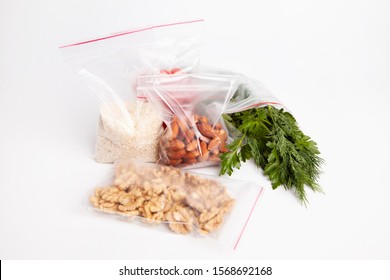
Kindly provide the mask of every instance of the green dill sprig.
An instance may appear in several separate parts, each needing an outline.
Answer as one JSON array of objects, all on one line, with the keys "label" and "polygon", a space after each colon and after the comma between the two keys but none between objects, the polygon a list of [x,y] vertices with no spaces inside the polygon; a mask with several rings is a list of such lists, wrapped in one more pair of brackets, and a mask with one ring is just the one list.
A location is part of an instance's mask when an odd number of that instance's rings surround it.
[{"label": "green dill sprig", "polygon": [[229,127],[233,127],[239,131],[240,136],[236,139],[228,146],[229,152],[225,153],[220,156],[221,160],[221,169],[220,174],[226,174],[231,175],[235,169],[239,169],[242,163],[252,158],[257,166],[263,169],[265,174],[269,177],[273,190],[282,185],[286,190],[293,190],[302,203],[307,204],[307,199],[305,191],[305,185],[314,191],[323,192],[317,182],[321,173],[321,165],[323,162],[319,155],[318,145],[301,131],[295,119],[290,113],[286,112],[282,109],[277,109],[271,106],[266,106],[228,115],[224,115],[224,119]]}]

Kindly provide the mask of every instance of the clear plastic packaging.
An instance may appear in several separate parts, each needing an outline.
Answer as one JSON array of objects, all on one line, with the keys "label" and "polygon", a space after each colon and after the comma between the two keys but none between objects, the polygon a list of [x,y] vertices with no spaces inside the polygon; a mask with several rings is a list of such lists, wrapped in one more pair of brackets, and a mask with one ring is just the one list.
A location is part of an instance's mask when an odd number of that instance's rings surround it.
[{"label": "clear plastic packaging", "polygon": [[257,80],[242,74],[232,71],[215,67],[209,66],[201,65],[191,72],[193,73],[200,73],[205,76],[209,75],[212,76],[235,76],[238,81],[237,86],[234,93],[229,101],[226,105],[224,109],[224,114],[229,114],[244,111],[253,108],[269,105],[275,106],[275,107],[287,109],[280,101],[280,100],[269,91],[262,83]]},{"label": "clear plastic packaging", "polygon": [[181,167],[201,167],[220,163],[219,155],[227,151],[226,145],[229,141],[229,136],[234,139],[236,131],[230,127],[226,127],[222,114],[229,114],[267,105],[282,106],[278,100],[260,83],[243,75],[229,71],[211,67],[202,66],[190,73],[181,73],[173,75],[146,75],[138,77],[138,99],[154,105],[166,126],[159,143],[158,162],[163,164]]},{"label": "clear plastic packaging", "polygon": [[178,234],[187,234],[192,233],[196,236],[208,236],[228,246],[236,248],[239,241],[242,236],[253,210],[263,189],[254,183],[234,180],[221,177],[194,173],[162,165],[128,160],[116,163],[114,177],[95,190],[90,199],[91,208],[100,212],[113,214],[127,221],[141,221],[148,225],[165,224],[164,228]]},{"label": "clear plastic packaging", "polygon": [[[99,162],[113,162],[118,159],[130,157],[137,158],[148,161],[156,161],[158,136],[162,123],[153,107],[143,104],[140,109],[136,97],[136,77],[141,74],[156,74],[174,69],[181,69],[184,73],[193,70],[198,63],[201,44],[202,26],[203,20],[195,20],[193,21],[181,22],[147,27],[114,34],[103,37],[67,45],[60,47],[66,61],[82,78],[102,103],[100,121],[99,121],[95,159]],[[147,140],[143,145],[139,144],[139,139]]]},{"label": "clear plastic packaging", "polygon": [[138,81],[138,98],[155,106],[166,126],[163,134],[160,140],[158,162],[163,164],[181,167],[201,167],[219,164],[219,154],[227,151],[226,146],[228,135],[222,116],[228,103],[239,85],[240,77],[236,75],[186,74],[170,75],[139,76]]}]

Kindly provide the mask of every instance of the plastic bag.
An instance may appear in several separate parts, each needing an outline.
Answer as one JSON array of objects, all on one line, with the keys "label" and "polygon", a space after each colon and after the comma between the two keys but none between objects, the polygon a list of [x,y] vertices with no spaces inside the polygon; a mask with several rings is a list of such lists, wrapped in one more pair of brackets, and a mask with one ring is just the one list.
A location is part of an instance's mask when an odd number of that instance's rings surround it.
[{"label": "plastic bag", "polygon": [[154,105],[161,116],[166,128],[160,140],[158,163],[181,167],[202,167],[220,163],[219,154],[227,151],[226,146],[228,135],[222,116],[230,99],[231,99],[240,83],[240,75],[187,74],[140,76],[138,80],[138,98]]},{"label": "plastic bag", "polygon": [[146,75],[138,77],[138,98],[154,105],[161,116],[166,128],[160,141],[159,148],[158,163],[181,167],[200,167],[218,164],[220,154],[227,151],[226,145],[229,141],[229,135],[231,139],[236,138],[237,130],[231,127],[225,127],[230,124],[223,121],[222,115],[243,111],[251,108],[272,105],[278,107],[284,107],[278,99],[258,81],[238,73],[209,66],[200,66],[189,73],[170,75]]},{"label": "plastic bag", "polygon": [[194,70],[190,73],[202,73],[202,75],[223,76],[232,75],[236,77],[240,81],[236,84],[238,85],[234,93],[229,101],[226,105],[223,114],[229,114],[244,111],[253,108],[265,106],[270,105],[280,108],[287,109],[280,101],[276,96],[271,93],[262,83],[257,80],[242,74],[232,71],[215,67],[201,65]]},{"label": "plastic bag", "polygon": [[[166,70],[179,69],[186,72],[192,70],[198,63],[201,44],[202,24],[203,20],[195,20],[154,26],[122,32],[99,38],[60,47],[65,59],[69,64],[84,80],[102,102],[101,113],[98,130],[95,159],[99,162],[112,162],[122,158],[133,157],[148,161],[156,161],[158,136],[161,123],[153,107],[143,104],[139,109],[136,99],[136,77],[141,74],[155,74]],[[139,143],[139,139],[146,140],[143,144]]]},{"label": "plastic bag", "polygon": [[254,183],[234,180],[221,177],[185,172],[175,168],[151,163],[132,161],[122,161],[115,164],[115,176],[102,187],[96,189],[90,198],[90,202],[94,209],[104,212],[117,215],[127,221],[138,220],[150,224],[167,224],[165,228],[175,233],[182,234],[194,233],[199,236],[208,236],[232,247],[236,248],[239,241],[244,231],[253,210],[263,189]]}]

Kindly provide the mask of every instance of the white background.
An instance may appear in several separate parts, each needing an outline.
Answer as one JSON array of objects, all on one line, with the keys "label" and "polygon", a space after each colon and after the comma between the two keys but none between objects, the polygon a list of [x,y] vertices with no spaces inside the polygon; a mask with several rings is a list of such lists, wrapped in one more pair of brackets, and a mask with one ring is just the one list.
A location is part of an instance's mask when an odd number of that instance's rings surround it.
[{"label": "white background", "polygon": [[[390,1],[309,1],[102,1],[90,0],[44,1],[0,0],[0,259],[215,259],[390,259],[390,151],[389,147],[390,59]],[[280,189],[274,191],[252,163],[247,163],[233,176],[261,182],[266,190],[254,212],[246,231],[236,251],[220,247],[210,240],[185,237],[93,215],[82,210],[90,189],[111,170],[111,166],[98,164],[92,160],[99,104],[92,93],[64,63],[57,47],[62,44],[103,35],[133,27],[191,19],[205,18],[205,34],[202,63],[235,70],[259,79],[292,110],[303,130],[317,142],[326,162],[320,182],[326,195],[309,193],[309,208],[302,207],[291,193]]]}]

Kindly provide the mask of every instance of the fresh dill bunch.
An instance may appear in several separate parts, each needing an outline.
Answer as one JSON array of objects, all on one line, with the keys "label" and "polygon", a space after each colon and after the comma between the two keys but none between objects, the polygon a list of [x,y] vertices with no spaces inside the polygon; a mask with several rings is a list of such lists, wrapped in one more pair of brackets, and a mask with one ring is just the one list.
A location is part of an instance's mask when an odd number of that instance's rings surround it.
[{"label": "fresh dill bunch", "polygon": [[282,185],[286,190],[293,190],[301,202],[306,205],[308,201],[306,196],[305,185],[314,191],[323,192],[317,182],[321,173],[321,165],[323,162],[319,155],[318,145],[301,131],[294,117],[289,113],[281,109],[277,109],[272,106],[265,106],[223,116],[228,127],[233,127],[239,131],[239,136],[228,146],[229,152],[225,153],[220,156],[221,160],[221,169],[220,174],[226,174],[231,175],[235,169],[239,169],[242,163],[252,158],[256,166],[262,168],[271,181],[273,190]]}]

